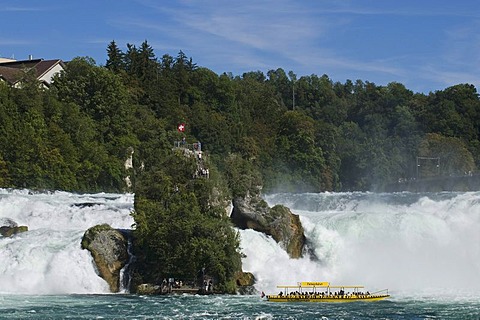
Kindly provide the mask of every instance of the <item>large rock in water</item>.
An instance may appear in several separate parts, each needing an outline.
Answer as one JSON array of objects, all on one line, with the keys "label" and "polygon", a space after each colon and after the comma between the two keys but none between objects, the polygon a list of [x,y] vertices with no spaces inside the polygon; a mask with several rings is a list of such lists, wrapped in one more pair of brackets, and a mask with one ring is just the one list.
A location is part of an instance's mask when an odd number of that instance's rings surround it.
[{"label": "large rock in water", "polygon": [[86,249],[90,251],[94,259],[99,274],[109,285],[111,292],[118,292],[120,288],[120,271],[125,266],[128,261],[127,241],[123,234],[119,231],[110,227],[107,223],[102,225],[98,225],[87,230],[83,236],[81,245],[82,249]]},{"label": "large rock in water", "polygon": [[9,237],[15,234],[28,231],[28,227],[26,226],[18,226],[16,222],[11,219],[7,218],[0,218],[0,235],[4,236],[5,237]]},{"label": "large rock in water", "polygon": [[255,283],[255,278],[253,274],[249,272],[237,272],[235,276],[235,278],[237,286],[253,286]]},{"label": "large rock in water", "polygon": [[1,226],[0,229],[0,235],[4,236],[5,237],[9,237],[15,234],[28,231],[28,227],[26,226],[16,226],[12,227],[8,226]]},{"label": "large rock in water", "polygon": [[236,273],[235,278],[238,293],[244,295],[248,295],[257,294],[257,292],[254,286],[255,282],[255,278],[253,274],[249,272],[245,272],[241,271]]},{"label": "large rock in water", "polygon": [[298,215],[293,214],[288,207],[277,205],[271,208],[268,205],[264,200],[257,196],[252,197],[248,195],[243,198],[238,197],[233,199],[233,210],[231,216],[231,220],[238,228],[245,229],[252,229],[269,235],[285,249],[291,258],[298,258],[302,257],[305,240],[304,230]]},{"label": "large rock in water", "polygon": [[136,293],[140,295],[155,295],[160,294],[162,293],[161,288],[161,286],[152,284],[145,283],[147,284],[140,284],[136,289]]}]

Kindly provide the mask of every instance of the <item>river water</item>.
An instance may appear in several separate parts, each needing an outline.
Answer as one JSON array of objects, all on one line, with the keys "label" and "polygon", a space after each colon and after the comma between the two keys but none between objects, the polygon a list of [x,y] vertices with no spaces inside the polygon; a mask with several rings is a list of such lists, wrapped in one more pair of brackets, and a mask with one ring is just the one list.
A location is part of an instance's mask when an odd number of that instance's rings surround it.
[{"label": "river water", "polygon": [[330,304],[318,303],[271,303],[261,300],[259,296],[229,296],[225,295],[211,296],[142,296],[118,294],[114,295],[95,295],[36,295],[32,296],[18,295],[6,295],[0,296],[0,319],[324,319],[479,319],[480,313],[480,305],[478,297],[452,297],[452,299],[435,299],[431,297],[409,299],[394,297],[388,301],[374,302],[361,302]]},{"label": "river water", "polygon": [[[107,285],[96,273],[90,254],[80,248],[81,237],[87,228],[100,223],[107,223],[116,228],[129,229],[133,223],[130,213],[133,207],[133,194],[74,194],[65,192],[33,193],[26,190],[0,190],[0,224],[8,219],[29,227],[29,231],[10,238],[0,238],[0,319],[480,319],[480,193],[430,193],[422,194],[400,193],[389,194],[357,193],[277,194],[264,197],[269,204],[285,204],[301,217],[308,243],[309,251],[304,258],[293,260],[269,237],[250,230],[240,231],[244,270],[252,272],[257,279],[256,294],[246,296],[232,295],[194,296],[190,295],[170,296],[141,296],[124,293],[109,294]],[[392,297],[385,301],[336,304],[310,303],[270,303],[260,298],[260,292],[278,293],[277,285],[292,285],[301,281],[328,281],[334,285],[365,285],[370,292],[388,288]]]}]

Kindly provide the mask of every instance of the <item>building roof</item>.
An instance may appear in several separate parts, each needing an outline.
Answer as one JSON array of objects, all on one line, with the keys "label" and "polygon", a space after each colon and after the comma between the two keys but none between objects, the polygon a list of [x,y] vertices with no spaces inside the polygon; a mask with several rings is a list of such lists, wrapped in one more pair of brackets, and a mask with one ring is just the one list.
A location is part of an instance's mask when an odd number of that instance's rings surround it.
[{"label": "building roof", "polygon": [[18,82],[21,78],[23,74],[22,70],[35,68],[36,72],[36,78],[40,80],[46,73],[58,64],[59,64],[64,68],[65,66],[62,60],[57,59],[53,60],[33,59],[25,60],[4,62],[0,62],[0,77],[6,81],[13,85]]},{"label": "building roof", "polygon": [[21,70],[14,68],[5,67],[0,64],[0,77],[6,81],[11,84],[13,84],[18,81],[18,80],[21,76]]},{"label": "building roof", "polygon": [[17,61],[14,59],[6,58],[0,57],[0,63],[7,62]]}]

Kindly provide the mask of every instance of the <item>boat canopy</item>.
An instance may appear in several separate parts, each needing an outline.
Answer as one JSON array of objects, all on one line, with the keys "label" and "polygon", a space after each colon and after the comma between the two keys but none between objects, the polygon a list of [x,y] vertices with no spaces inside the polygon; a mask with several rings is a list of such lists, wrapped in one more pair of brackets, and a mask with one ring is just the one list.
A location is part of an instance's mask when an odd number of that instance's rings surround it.
[{"label": "boat canopy", "polygon": [[328,287],[330,285],[329,282],[301,282],[300,281],[299,286],[306,287],[313,287],[311,286],[320,287]]},{"label": "boat canopy", "polygon": [[351,285],[347,286],[343,285],[331,286],[329,282],[298,282],[298,284],[296,285],[278,285],[277,288],[284,288],[288,289],[297,288],[317,288],[321,287],[328,288],[336,288],[351,289],[355,289],[364,288],[364,286],[356,285]]}]

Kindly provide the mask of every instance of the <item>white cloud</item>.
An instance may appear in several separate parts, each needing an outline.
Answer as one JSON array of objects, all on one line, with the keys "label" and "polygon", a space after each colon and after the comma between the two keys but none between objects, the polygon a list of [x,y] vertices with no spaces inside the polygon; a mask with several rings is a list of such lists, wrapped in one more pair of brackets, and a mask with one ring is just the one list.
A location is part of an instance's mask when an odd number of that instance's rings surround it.
[{"label": "white cloud", "polygon": [[[273,0],[265,1],[249,0],[230,2],[215,0],[192,0],[176,1],[175,5],[151,0],[138,0],[137,3],[147,9],[148,14],[119,19],[113,24],[125,31],[134,30],[150,43],[155,50],[166,50],[175,53],[182,50],[199,64],[210,68],[217,72],[232,72],[237,74],[242,72],[260,70],[265,72],[271,69],[282,68],[287,71],[292,70],[298,75],[325,74],[334,77],[342,74],[346,79],[358,78],[374,82],[394,81],[412,83],[428,81],[450,84],[454,81],[464,82],[468,79],[475,80],[480,63],[480,56],[474,54],[480,50],[480,41],[477,35],[478,26],[455,27],[447,32],[443,52],[437,52],[440,44],[432,42],[432,46],[417,48],[413,46],[406,50],[399,44],[396,52],[384,52],[379,42],[369,49],[368,39],[357,41],[361,54],[350,45],[351,35],[362,28],[371,28],[372,36],[377,36],[377,41],[383,41],[376,35],[379,26],[360,24],[361,16],[422,16],[429,17],[446,16],[465,16],[467,21],[473,14],[466,6],[456,10],[450,10],[449,5],[435,6],[421,5],[414,0],[401,4],[375,3],[370,6],[356,1],[311,1]],[[471,63],[471,73],[461,65]],[[435,40],[426,38],[423,43]],[[387,24],[380,28],[389,28]],[[363,29],[363,35],[369,34]],[[444,25],[452,26],[451,22]]]}]

